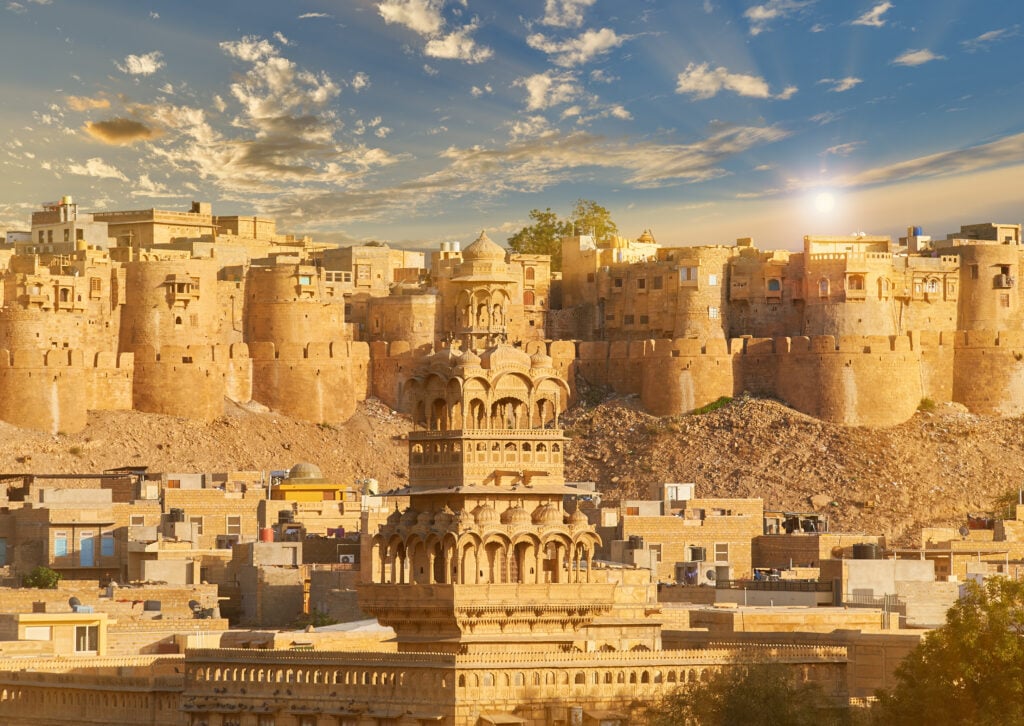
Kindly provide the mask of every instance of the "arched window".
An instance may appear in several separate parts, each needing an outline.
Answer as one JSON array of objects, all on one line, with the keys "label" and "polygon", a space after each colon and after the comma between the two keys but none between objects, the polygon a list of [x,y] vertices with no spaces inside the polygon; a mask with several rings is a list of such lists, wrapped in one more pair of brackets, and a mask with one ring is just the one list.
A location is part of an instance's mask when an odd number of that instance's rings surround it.
[{"label": "arched window", "polygon": [[535,280],[535,269],[532,267],[527,267],[524,274],[526,280],[531,281]]},{"label": "arched window", "polygon": [[864,275],[850,275],[848,279],[848,290],[855,290],[859,291],[864,289]]},{"label": "arched window", "polygon": [[827,297],[830,292],[830,284],[828,278],[822,278],[818,283],[818,288],[819,296],[823,297]]},{"label": "arched window", "polygon": [[535,293],[530,290],[524,291],[523,300],[524,305],[531,306],[535,305]]}]

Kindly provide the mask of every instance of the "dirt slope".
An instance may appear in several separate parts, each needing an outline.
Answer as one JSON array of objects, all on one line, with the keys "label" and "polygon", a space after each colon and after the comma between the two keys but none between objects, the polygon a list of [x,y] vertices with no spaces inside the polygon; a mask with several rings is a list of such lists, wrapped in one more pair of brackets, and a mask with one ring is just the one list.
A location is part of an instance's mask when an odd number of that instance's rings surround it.
[{"label": "dirt slope", "polygon": [[[1024,419],[989,419],[944,406],[890,429],[849,428],[823,423],[768,400],[740,399],[710,414],[659,419],[636,410],[636,398],[612,398],[595,407],[568,412],[563,423],[572,440],[567,456],[567,479],[597,482],[606,499],[646,494],[648,485],[667,481],[696,482],[698,496],[762,497],[769,508],[810,511],[812,496],[830,517],[833,530],[879,532],[906,544],[925,525],[963,523],[966,513],[989,510],[993,498],[1024,483]],[[331,426],[303,423],[269,412],[231,406],[224,417],[208,424],[136,412],[91,412],[88,428],[80,434],[52,436],[0,424],[0,472],[91,473],[123,465],[148,465],[152,471],[208,471],[285,469],[302,460],[318,464],[328,476],[347,481],[365,477],[377,477],[383,489],[403,485],[407,477],[406,444],[401,438],[410,429],[409,420],[371,399],[345,425]]]}]

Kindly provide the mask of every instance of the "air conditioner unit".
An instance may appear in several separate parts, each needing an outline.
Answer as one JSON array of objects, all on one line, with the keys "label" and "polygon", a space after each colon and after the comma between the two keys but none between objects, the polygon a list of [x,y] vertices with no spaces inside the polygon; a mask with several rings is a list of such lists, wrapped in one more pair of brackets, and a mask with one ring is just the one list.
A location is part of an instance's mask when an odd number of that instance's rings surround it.
[{"label": "air conditioner unit", "polygon": [[349,554],[340,554],[339,557],[339,562],[346,564],[355,564],[355,555]]}]

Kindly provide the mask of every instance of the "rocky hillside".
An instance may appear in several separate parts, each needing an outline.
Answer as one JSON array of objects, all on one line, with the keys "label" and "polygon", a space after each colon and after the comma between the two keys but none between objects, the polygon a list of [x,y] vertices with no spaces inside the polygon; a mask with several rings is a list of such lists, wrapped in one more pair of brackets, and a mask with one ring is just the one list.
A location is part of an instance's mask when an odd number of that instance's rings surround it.
[{"label": "rocky hillside", "polygon": [[[923,525],[961,525],[967,513],[990,510],[993,498],[1024,484],[1024,419],[991,419],[972,415],[952,406],[942,406],[889,429],[845,428],[812,419],[772,401],[742,398],[708,414],[661,419],[638,412],[635,398],[609,398],[595,407],[575,409],[564,417],[564,426],[573,438],[567,458],[567,479],[597,482],[606,499],[646,494],[649,485],[667,481],[696,482],[698,496],[762,497],[767,508],[828,513],[833,530],[883,532],[895,541],[910,543]],[[404,435],[410,428],[409,420],[370,400],[345,425],[331,426],[301,423],[271,412],[232,406],[226,415],[209,424],[134,412],[91,412],[88,428],[80,434],[52,436],[0,424],[0,470],[7,472],[73,473],[90,472],[126,465],[147,465],[154,471],[206,471],[285,469],[302,460],[317,463],[327,475],[345,481],[374,476],[384,489],[404,484],[407,470]]]}]

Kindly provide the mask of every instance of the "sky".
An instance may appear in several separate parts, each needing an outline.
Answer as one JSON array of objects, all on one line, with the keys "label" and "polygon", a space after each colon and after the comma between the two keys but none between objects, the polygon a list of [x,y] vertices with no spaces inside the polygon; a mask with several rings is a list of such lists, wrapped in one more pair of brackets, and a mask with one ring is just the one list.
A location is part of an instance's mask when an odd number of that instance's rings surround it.
[{"label": "sky", "polygon": [[151,208],[185,210],[193,200],[211,201],[216,214],[255,214],[277,218],[279,230],[340,243],[376,240],[400,247],[435,248],[440,241],[472,241],[482,229],[500,243],[529,222],[529,210],[548,207],[566,216],[577,198],[594,200],[608,208],[623,235],[635,237],[648,227],[662,246],[729,243],[750,236],[760,248],[800,248],[804,234],[902,234],[912,224],[940,237],[970,222],[1018,223],[1024,215],[1024,2],[1013,0],[249,0],[0,0],[0,229],[27,229],[40,203],[71,194],[82,211]]}]

